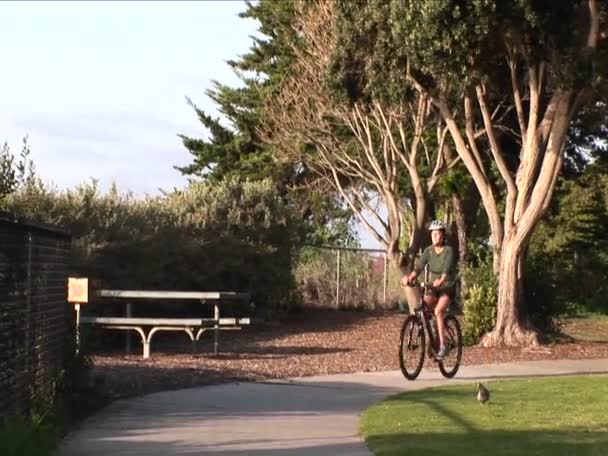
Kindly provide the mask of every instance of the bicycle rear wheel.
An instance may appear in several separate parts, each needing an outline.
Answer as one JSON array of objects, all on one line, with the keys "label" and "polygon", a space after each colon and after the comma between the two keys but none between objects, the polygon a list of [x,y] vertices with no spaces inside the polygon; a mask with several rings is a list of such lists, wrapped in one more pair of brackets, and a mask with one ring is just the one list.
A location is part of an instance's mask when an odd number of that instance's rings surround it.
[{"label": "bicycle rear wheel", "polygon": [[402,373],[408,380],[412,380],[416,379],[420,372],[423,365],[425,353],[425,335],[422,324],[417,316],[408,316],[402,326],[400,337],[400,365]]},{"label": "bicycle rear wheel", "polygon": [[462,358],[462,349],[463,345],[462,340],[462,332],[458,320],[452,315],[448,315],[444,318],[445,336],[445,342],[447,354],[438,364],[439,369],[443,376],[447,378],[452,378],[457,372],[460,366]]}]

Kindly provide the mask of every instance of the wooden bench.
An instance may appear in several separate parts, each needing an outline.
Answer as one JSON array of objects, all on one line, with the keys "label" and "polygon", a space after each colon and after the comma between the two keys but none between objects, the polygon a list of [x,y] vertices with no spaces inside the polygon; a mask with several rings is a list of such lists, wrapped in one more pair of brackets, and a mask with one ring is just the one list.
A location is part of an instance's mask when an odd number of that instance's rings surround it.
[{"label": "wooden bench", "polygon": [[[214,331],[214,354],[218,354],[219,338],[219,330],[239,330],[244,325],[249,325],[251,320],[247,317],[233,318],[220,318],[220,303],[228,301],[239,301],[248,302],[250,298],[249,293],[223,292],[186,292],[164,291],[130,290],[99,290],[96,294],[100,297],[123,299],[164,299],[198,300],[203,304],[213,303],[214,313],[213,318],[160,318],[132,317],[132,309],[130,300],[126,302],[126,315],[122,317],[77,316],[77,326],[84,324],[99,325],[104,328],[122,330],[131,330],[137,332],[141,337],[143,348],[143,359],[150,358],[150,346],[153,335],[160,331],[184,331],[190,338],[195,349],[199,339],[205,332],[210,330]],[[127,352],[130,348],[129,338],[127,339]]]}]

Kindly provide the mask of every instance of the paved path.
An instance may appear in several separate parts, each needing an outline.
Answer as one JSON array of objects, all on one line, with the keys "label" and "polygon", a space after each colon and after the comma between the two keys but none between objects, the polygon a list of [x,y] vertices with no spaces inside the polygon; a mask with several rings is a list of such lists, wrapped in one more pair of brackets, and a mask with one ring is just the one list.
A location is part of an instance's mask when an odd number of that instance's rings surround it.
[{"label": "paved path", "polygon": [[[566,361],[538,361],[462,367],[455,380],[443,380],[437,369],[423,371],[418,380],[409,383],[398,371],[333,375],[292,379],[260,383],[235,383],[152,394],[134,399],[117,401],[83,423],[80,429],[68,435],[60,447],[59,456],[135,456],[211,455],[220,456],[298,456],[302,455],[367,456],[371,454],[357,435],[359,416],[366,407],[390,394],[442,384],[490,379],[587,373],[608,373],[608,359]],[[472,386],[472,399],[476,390]]]}]

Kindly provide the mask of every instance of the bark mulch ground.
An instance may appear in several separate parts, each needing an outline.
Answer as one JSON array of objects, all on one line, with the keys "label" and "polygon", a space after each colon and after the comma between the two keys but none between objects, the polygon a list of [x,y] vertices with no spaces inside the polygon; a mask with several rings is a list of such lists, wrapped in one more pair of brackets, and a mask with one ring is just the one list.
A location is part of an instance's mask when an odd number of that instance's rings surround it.
[{"label": "bark mulch ground", "polygon": [[[199,352],[193,355],[186,335],[178,333],[158,333],[153,341],[151,359],[143,360],[137,343],[133,354],[126,355],[119,348],[92,356],[94,367],[92,375],[93,387],[109,400],[166,390],[213,384],[230,381],[247,381],[338,373],[379,371],[398,369],[398,354],[399,332],[405,315],[396,312],[375,313],[359,311],[307,311],[291,315],[286,321],[279,324],[258,323],[240,331],[227,331],[220,333],[220,355],[212,355],[212,336],[204,336],[199,345]],[[522,360],[608,358],[608,339],[603,332],[608,321],[603,319],[598,338],[588,337],[584,340],[561,337],[558,341],[533,349],[464,347],[463,365],[495,363]]]}]

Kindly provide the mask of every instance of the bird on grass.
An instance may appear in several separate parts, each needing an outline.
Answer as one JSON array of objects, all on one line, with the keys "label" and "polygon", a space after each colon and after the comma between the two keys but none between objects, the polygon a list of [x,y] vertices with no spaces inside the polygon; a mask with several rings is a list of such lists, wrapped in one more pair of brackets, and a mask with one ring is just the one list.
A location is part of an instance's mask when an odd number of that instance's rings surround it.
[{"label": "bird on grass", "polygon": [[477,400],[479,401],[480,405],[484,405],[490,398],[490,391],[486,388],[480,383],[478,383],[478,387]]}]

